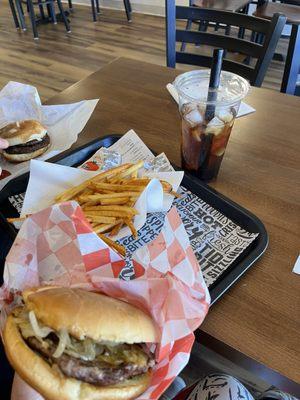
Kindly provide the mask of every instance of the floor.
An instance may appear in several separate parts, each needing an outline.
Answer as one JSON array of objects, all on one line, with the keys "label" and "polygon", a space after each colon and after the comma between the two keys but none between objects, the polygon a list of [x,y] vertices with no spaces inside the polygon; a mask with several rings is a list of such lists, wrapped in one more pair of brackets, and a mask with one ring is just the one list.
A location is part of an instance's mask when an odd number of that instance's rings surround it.
[{"label": "floor", "polygon": [[[0,27],[0,87],[4,86],[8,81],[13,80],[30,84],[36,86],[43,101],[47,99],[110,62],[118,57],[123,56],[158,64],[165,65],[165,41],[164,22],[163,18],[148,15],[134,14],[132,24],[127,23],[125,13],[118,11],[104,10],[97,23],[93,23],[90,8],[76,5],[71,17],[72,34],[67,35],[63,24],[53,25],[42,25],[39,27],[40,39],[34,42],[28,20],[28,30],[24,32],[15,29],[7,2],[1,4]],[[233,374],[239,378],[255,391],[264,391],[268,385],[214,353],[200,345],[195,345],[190,362],[183,372],[182,377],[189,384],[207,373],[218,370]],[[273,61],[265,79],[264,86],[275,90],[279,90],[283,69],[283,62]],[[285,53],[287,46],[287,40],[282,39],[279,45],[279,51]]]},{"label": "floor", "polygon": [[[124,12],[104,9],[97,23],[92,22],[91,11],[90,7],[76,5],[70,19],[72,34],[67,34],[62,23],[55,25],[49,24],[39,26],[40,39],[34,42],[29,20],[27,20],[28,28],[26,32],[16,31],[7,1],[1,5],[0,26],[0,88],[10,80],[14,80],[32,84],[37,87],[43,101],[59,92],[120,56],[124,56],[157,64],[165,65],[165,40],[164,21],[162,17],[140,14],[133,14],[133,23],[128,23]],[[264,86],[273,89],[279,89],[283,71],[283,62],[273,61],[264,82]],[[280,52],[286,53],[287,39],[282,39],[278,45]]]}]

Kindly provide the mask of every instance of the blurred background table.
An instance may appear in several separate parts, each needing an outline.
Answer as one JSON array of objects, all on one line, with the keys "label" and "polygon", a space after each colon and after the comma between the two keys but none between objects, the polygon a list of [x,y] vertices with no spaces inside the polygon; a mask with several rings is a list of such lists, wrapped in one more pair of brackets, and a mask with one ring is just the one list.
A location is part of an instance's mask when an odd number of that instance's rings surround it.
[{"label": "blurred background table", "polygon": [[234,12],[244,9],[250,2],[251,4],[251,0],[191,0],[192,5],[200,7],[224,10]]}]

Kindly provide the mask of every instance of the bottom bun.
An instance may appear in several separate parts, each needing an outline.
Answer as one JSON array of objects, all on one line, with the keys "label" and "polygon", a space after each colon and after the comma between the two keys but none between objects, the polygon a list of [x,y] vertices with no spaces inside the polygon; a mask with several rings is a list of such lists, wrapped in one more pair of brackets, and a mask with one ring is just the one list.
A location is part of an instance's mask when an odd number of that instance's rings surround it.
[{"label": "bottom bun", "polygon": [[42,148],[29,153],[17,154],[12,154],[8,153],[4,150],[2,154],[4,157],[6,159],[11,162],[21,162],[30,160],[39,156],[46,152],[50,146],[50,144]]},{"label": "bottom bun", "polygon": [[135,398],[145,391],[150,384],[152,372],[125,381],[118,385],[104,386],[97,386],[64,376],[58,368],[52,367],[37,354],[29,348],[23,339],[15,322],[13,316],[9,316],[6,323],[3,334],[4,345],[7,357],[13,367],[23,380],[25,381],[48,400],[126,400]]}]

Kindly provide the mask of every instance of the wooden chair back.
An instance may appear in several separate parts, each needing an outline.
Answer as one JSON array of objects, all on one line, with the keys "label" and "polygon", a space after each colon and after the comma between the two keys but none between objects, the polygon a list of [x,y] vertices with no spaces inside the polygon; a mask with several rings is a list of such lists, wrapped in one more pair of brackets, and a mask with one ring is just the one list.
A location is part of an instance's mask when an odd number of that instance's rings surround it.
[{"label": "wooden chair back", "polygon": [[[167,66],[175,68],[176,63],[180,63],[205,67],[210,67],[212,58],[210,56],[181,51],[176,51],[176,42],[206,45],[227,50],[225,51],[237,52],[245,55],[245,59],[250,57],[257,59],[254,66],[247,65],[243,63],[230,60],[226,58],[223,61],[223,69],[238,74],[249,80],[250,84],[254,86],[261,86],[268,67],[272,59],[279,39],[286,21],[286,17],[281,14],[275,14],[271,21],[243,14],[204,8],[194,7],[176,6],[175,0],[166,0],[166,24]],[[204,21],[247,29],[259,35],[264,38],[257,43],[248,40],[212,32],[195,31],[183,29],[177,29],[177,20],[196,21]]]}]

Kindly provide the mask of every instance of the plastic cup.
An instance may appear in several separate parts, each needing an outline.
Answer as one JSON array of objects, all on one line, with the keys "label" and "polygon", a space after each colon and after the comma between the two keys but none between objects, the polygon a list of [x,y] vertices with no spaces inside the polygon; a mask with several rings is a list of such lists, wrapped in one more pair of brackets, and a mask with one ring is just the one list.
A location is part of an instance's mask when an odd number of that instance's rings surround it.
[{"label": "plastic cup", "polygon": [[247,94],[250,86],[245,79],[235,74],[224,71],[221,72],[220,84],[218,89],[213,89],[218,93],[214,96],[215,101],[207,101],[210,74],[210,70],[194,70],[178,76],[173,83],[178,93],[179,99],[179,108],[182,124],[181,149],[182,167],[200,179],[205,181],[209,181],[217,177],[224,154],[241,101]]}]

